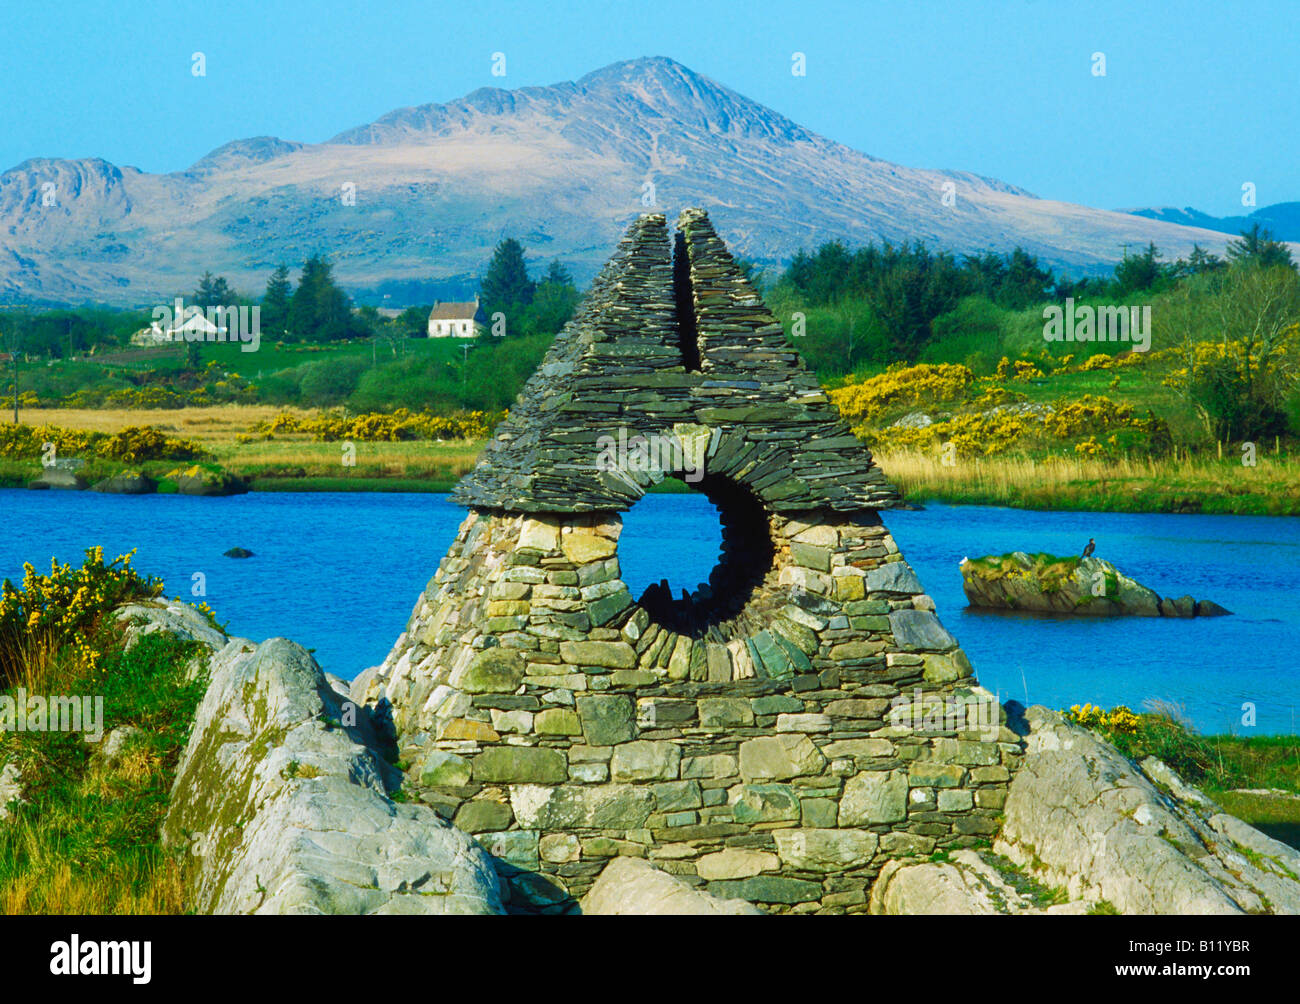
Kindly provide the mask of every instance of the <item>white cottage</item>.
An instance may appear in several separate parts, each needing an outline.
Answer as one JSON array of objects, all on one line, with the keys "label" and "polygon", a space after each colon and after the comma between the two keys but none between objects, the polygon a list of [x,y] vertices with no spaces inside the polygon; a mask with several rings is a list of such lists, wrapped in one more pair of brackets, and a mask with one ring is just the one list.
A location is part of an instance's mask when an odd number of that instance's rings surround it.
[{"label": "white cottage", "polygon": [[473,301],[465,302],[439,302],[434,305],[428,319],[427,333],[429,338],[452,337],[468,338],[477,336],[486,323],[486,315],[480,305],[477,295]]}]

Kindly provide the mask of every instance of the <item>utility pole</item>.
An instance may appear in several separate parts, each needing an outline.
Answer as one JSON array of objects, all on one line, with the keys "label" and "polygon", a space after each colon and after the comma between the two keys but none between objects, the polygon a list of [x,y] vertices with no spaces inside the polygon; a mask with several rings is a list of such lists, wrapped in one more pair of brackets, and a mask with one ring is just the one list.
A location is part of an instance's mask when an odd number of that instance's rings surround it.
[{"label": "utility pole", "polygon": [[462,345],[463,353],[462,382],[467,384],[467,362],[468,352],[470,348],[469,344]]}]

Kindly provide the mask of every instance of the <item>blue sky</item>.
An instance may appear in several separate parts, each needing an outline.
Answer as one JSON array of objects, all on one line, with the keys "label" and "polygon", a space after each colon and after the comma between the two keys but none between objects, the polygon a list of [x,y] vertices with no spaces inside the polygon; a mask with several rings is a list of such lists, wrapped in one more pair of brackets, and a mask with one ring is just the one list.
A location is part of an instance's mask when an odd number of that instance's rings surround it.
[{"label": "blue sky", "polygon": [[[1185,204],[1220,215],[1241,213],[1241,185],[1252,182],[1261,206],[1300,197],[1300,2],[1073,2],[1058,0],[860,3],[646,3],[422,3],[250,2],[210,3],[81,0],[31,8],[0,35],[0,170],[34,156],[93,156],[151,171],[180,170],[228,140],[262,134],[315,143],[405,105],[451,100],[481,86],[519,87],[569,80],[614,61],[648,55],[667,55],[831,138],[879,157],[912,166],[971,170],[1023,186],[1039,195],[1107,208]],[[191,76],[191,53],[205,53],[207,77]],[[506,53],[507,77],[491,76],[491,55]],[[792,52],[806,53],[807,76],[791,75]],[[1091,55],[1105,52],[1107,76],[1093,77]]]}]

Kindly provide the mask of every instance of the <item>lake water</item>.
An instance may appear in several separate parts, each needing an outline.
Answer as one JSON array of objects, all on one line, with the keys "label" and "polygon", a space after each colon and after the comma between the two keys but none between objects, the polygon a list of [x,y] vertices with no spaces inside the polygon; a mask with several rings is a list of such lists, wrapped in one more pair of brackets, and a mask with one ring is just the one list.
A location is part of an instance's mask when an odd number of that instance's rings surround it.
[{"label": "lake water", "polygon": [[[1146,699],[1173,701],[1204,731],[1294,732],[1300,703],[1300,518],[1038,512],[935,504],[924,510],[886,513],[884,520],[935,602],[940,618],[968,653],[983,684],[1007,698],[1059,707],[1085,702],[1140,707]],[[168,595],[190,599],[194,573],[206,577],[206,599],[232,632],[259,640],[281,634],[313,649],[324,668],[347,678],[383,659],[449,544],[465,512],[437,494],[255,493],[226,499],[0,490],[0,577],[20,578],[24,560],[46,572],[51,555],[78,564],[84,548],[101,544],[110,558],[136,547],[135,567],[165,579]],[[1050,619],[967,611],[958,566],[962,557],[1017,550],[1077,553],[1090,536],[1098,540],[1097,554],[1162,594],[1211,599],[1234,611],[1234,617],[1207,619]],[[716,514],[702,495],[649,495],[628,515],[620,555],[633,594],[660,577],[688,590],[708,577],[719,543]],[[252,550],[256,557],[240,561],[221,556],[234,545]],[[1255,728],[1242,725],[1243,704],[1255,706]]]}]

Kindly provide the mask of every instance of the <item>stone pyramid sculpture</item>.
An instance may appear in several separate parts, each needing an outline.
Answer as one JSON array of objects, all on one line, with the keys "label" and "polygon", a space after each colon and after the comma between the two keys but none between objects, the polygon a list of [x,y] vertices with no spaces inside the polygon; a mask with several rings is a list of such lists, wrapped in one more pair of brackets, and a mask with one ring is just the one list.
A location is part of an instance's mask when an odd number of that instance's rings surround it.
[{"label": "stone pyramid sculpture", "polygon": [[[717,894],[797,912],[862,910],[872,877],[890,858],[966,844],[993,833],[1019,740],[996,720],[1001,706],[976,686],[968,663],[877,514],[899,500],[864,446],[851,435],[701,211],[682,212],[673,242],[660,214],[638,218],[453,499],[470,511],[392,652],[365,684],[367,700],[390,709],[413,790],[494,854],[509,877],[514,910],[570,911],[613,855],[647,856]],[[687,470],[720,511],[724,551],[707,585],[679,599],[656,587],[634,598],[622,580],[618,552],[621,516],[653,481]],[[610,443],[658,443],[649,463],[626,463]]]},{"label": "stone pyramid sculpture", "polygon": [[704,213],[692,209],[682,213],[674,252],[662,215],[645,215],[630,228],[616,255],[597,278],[576,317],[561,334],[471,474],[458,485],[452,499],[472,507],[527,512],[624,511],[643,494],[644,487],[598,467],[597,440],[619,426],[644,436],[697,437],[709,442],[706,474],[747,487],[772,511],[838,510],[857,511],[891,505],[899,498],[788,343],[780,325],[739,270]]}]

